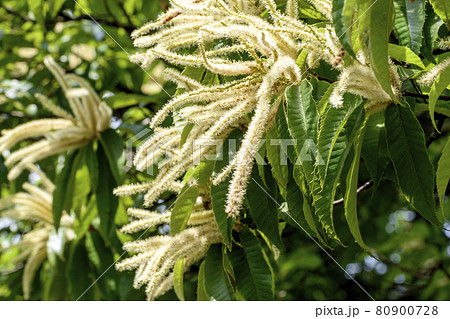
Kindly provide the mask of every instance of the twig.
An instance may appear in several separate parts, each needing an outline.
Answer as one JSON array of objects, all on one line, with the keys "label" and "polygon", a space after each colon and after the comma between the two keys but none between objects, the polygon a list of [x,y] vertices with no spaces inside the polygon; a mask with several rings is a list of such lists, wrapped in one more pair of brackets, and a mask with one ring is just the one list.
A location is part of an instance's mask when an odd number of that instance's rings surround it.
[{"label": "twig", "polygon": [[[403,95],[405,96],[409,96],[414,97],[425,99],[429,99],[429,97],[428,95],[412,92],[407,91],[403,91]],[[438,98],[439,100],[450,101],[450,96],[439,96]]]},{"label": "twig", "polygon": [[329,78],[323,76],[316,73],[314,73],[314,76],[318,78],[317,79],[325,81],[329,83],[333,83],[336,82],[336,81]]},{"label": "twig", "polygon": [[[357,194],[358,194],[363,191],[372,187],[373,183],[372,179],[361,186],[357,189]],[[340,205],[344,203],[344,197],[333,202],[334,207],[335,206]]]}]

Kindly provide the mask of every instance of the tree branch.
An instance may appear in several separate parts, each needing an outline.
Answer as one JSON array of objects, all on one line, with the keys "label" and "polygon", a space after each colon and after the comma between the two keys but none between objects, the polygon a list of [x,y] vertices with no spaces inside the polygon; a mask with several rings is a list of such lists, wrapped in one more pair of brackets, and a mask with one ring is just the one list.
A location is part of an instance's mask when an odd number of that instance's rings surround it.
[{"label": "tree branch", "polygon": [[[360,186],[357,190],[357,194],[372,187],[373,185],[373,181],[371,180]],[[334,207],[335,206],[340,205],[344,203],[344,197],[333,202]]]},{"label": "tree branch", "polygon": [[[407,91],[403,91],[403,95],[405,96],[409,96],[414,97],[425,99],[429,99],[429,97],[428,95],[412,92]],[[438,98],[439,100],[450,101],[450,96],[439,96]]]}]

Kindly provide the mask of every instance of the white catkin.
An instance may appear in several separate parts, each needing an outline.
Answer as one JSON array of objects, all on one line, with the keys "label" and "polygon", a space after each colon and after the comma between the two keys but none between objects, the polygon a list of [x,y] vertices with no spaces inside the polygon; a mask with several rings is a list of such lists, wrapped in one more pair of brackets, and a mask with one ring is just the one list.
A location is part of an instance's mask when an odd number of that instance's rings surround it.
[{"label": "white catkin", "polygon": [[[100,133],[108,128],[112,115],[112,111],[98,96],[86,81],[75,75],[65,73],[49,55],[44,60],[45,64],[57,80],[62,88],[72,110],[73,116],[60,107],[55,105],[45,96],[37,94],[36,98],[56,116],[60,119],[47,119],[35,120],[18,126],[12,130],[4,131],[0,137],[0,152],[13,147],[20,142],[32,138],[40,138],[39,140],[12,153],[4,163],[11,168],[8,174],[8,179],[12,180],[18,177],[27,166],[47,157],[73,149],[77,149],[91,141],[100,137]],[[80,87],[72,87],[74,83]]]},{"label": "white catkin", "polygon": [[[167,190],[180,196],[184,186],[197,187],[200,194],[184,230],[173,236],[156,236],[125,244],[123,248],[136,254],[117,264],[118,270],[136,270],[134,288],[146,285],[147,299],[154,300],[173,286],[173,267],[178,258],[185,258],[185,269],[203,257],[210,244],[222,242],[212,211],[208,210],[211,200],[209,185],[221,183],[231,173],[232,177],[228,187],[225,211],[229,216],[237,217],[241,210],[255,155],[264,134],[273,121],[285,89],[300,82],[301,76],[296,61],[302,49],[307,55],[307,66],[314,68],[322,61],[341,73],[330,101],[336,107],[342,106],[342,97],[345,92],[361,95],[368,100],[367,106],[376,108],[390,100],[378,82],[364,56],[358,55],[358,62],[353,64],[342,58],[342,50],[331,22],[332,0],[310,0],[311,4],[324,16],[322,24],[311,25],[299,19],[298,1],[288,0],[284,13],[277,9],[277,3],[273,0],[252,1],[230,0],[171,0],[171,8],[154,22],[145,25],[133,33],[134,44],[144,50],[132,55],[132,61],[146,67],[161,59],[174,65],[188,66],[183,73],[173,69],[167,70],[166,77],[178,85],[179,93],[165,104],[151,119],[150,127],[156,131],[138,150],[133,163],[139,170],[158,164],[159,173],[150,181],[117,187],[114,194],[122,196],[144,193],[143,207],[150,208]],[[186,183],[187,173],[218,151],[215,140],[225,140],[235,128],[244,131],[244,137],[235,157],[220,172],[216,172],[201,186],[194,177]],[[129,211],[131,222],[122,229],[126,232],[140,231],[161,223],[170,223],[170,212],[163,216],[158,213],[134,209]],[[399,96],[400,80],[392,63],[389,70],[394,93]],[[175,124],[171,127],[160,127],[172,112]],[[235,60],[236,53],[246,57]],[[189,72],[199,69],[198,75]],[[237,81],[228,79],[237,76]],[[266,9],[267,13],[264,18],[262,14]],[[334,62],[340,57],[339,63]]]}]

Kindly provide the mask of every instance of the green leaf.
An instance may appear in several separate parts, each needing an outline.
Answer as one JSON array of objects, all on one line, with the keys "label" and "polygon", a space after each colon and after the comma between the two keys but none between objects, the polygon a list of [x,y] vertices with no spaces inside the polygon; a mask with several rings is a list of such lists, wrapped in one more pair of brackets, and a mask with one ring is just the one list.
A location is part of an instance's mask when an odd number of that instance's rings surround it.
[{"label": "green leaf", "polygon": [[74,230],[77,236],[76,242],[77,241],[79,241],[88,231],[94,218],[98,216],[97,203],[96,196],[94,195],[90,197],[85,209],[81,211],[80,216],[76,221],[74,226]]},{"label": "green leaf", "polygon": [[439,97],[446,88],[446,87],[450,85],[450,67],[447,67],[438,77],[433,84],[430,90],[429,97],[430,95],[429,102],[429,109],[430,115],[433,125],[438,132],[440,132],[439,131],[436,125],[434,115],[435,107]]},{"label": "green leaf", "polygon": [[311,228],[314,229],[314,233],[318,233],[311,215],[309,219],[312,219],[312,223],[311,227],[307,221],[307,219],[304,214],[307,212],[303,210],[303,195],[300,189],[294,180],[291,177],[288,182],[286,199],[288,207],[288,215],[287,222],[297,228],[303,230],[309,234],[313,235]]},{"label": "green leaf", "polygon": [[287,185],[288,169],[287,163],[285,159],[284,154],[281,148],[282,142],[278,135],[276,126],[272,125],[266,132],[266,154],[268,161],[270,165],[272,174],[275,179],[280,187],[280,188],[285,189]]},{"label": "green leaf", "polygon": [[409,107],[403,107],[396,105],[390,105],[386,110],[385,115],[387,144],[396,173],[400,187],[406,198],[417,211],[425,218],[432,223],[438,225],[440,224],[435,214],[434,189],[434,175],[433,168],[427,153],[424,134],[420,124]]},{"label": "green leaf", "polygon": [[296,153],[294,147],[294,143],[288,130],[287,120],[287,113],[284,107],[280,105],[277,112],[275,119],[277,129],[277,133],[281,141],[281,147],[283,152],[290,162],[295,163],[296,161]]},{"label": "green leaf", "polygon": [[70,251],[70,256],[67,262],[66,271],[66,277],[68,280],[68,288],[71,294],[72,300],[94,300],[94,289],[88,289],[92,283],[90,278],[87,274],[91,274],[93,270],[91,267],[90,261],[86,257],[88,254],[84,245],[84,242],[80,242],[76,241],[71,244]]},{"label": "green leaf", "polygon": [[298,1],[298,9],[299,18],[307,18],[319,20],[326,20],[322,13],[318,12],[318,10],[311,4],[306,1]]},{"label": "green leaf", "polygon": [[[445,115],[445,116],[450,117],[450,104],[446,101],[438,100],[435,105],[434,112]],[[414,110],[416,114],[416,115],[421,113],[422,112],[430,111],[429,110],[429,104],[421,103],[415,103],[415,107]]]},{"label": "green leaf", "polygon": [[356,131],[354,125],[357,124],[356,120],[361,121],[361,114],[365,112],[360,99],[350,95],[349,93],[344,96],[344,106],[338,109],[334,108],[330,108],[324,116],[318,138],[317,142],[318,146],[318,151],[324,161],[324,165],[319,165],[318,169],[320,178],[322,183],[323,184],[330,169],[330,165],[334,164],[332,158],[341,155],[335,152],[344,150],[349,151],[347,142],[352,139]]},{"label": "green leaf", "polygon": [[236,287],[240,294],[247,300],[256,300],[260,301],[267,300],[273,300],[272,279],[271,271],[264,257],[259,241],[248,228],[244,228],[239,234],[239,235],[243,248],[234,248],[231,253],[229,253],[230,260],[234,270],[235,275]]},{"label": "green leaf", "polygon": [[258,175],[256,165],[255,165],[252,172],[251,179],[249,182],[247,189],[247,198],[251,215],[253,220],[260,231],[266,235],[270,241],[281,249],[283,246],[279,231],[278,211],[277,209],[278,203],[274,202],[275,200],[270,193],[264,186],[263,182],[260,176]]},{"label": "green leaf", "polygon": [[43,1],[35,0],[27,0],[28,5],[29,9],[33,14],[35,17],[37,23],[41,26],[44,31],[45,29],[45,21],[44,10]]},{"label": "green leaf", "polygon": [[186,123],[182,130],[180,142],[180,146],[183,146],[187,139],[192,129],[193,129],[195,125],[196,124],[188,122],[190,123]]},{"label": "green leaf", "polygon": [[[91,191],[89,171],[86,165],[82,165],[77,171],[75,175],[75,179],[73,187],[73,195],[71,208],[78,214],[82,208],[86,205],[87,198]],[[85,156],[82,158],[85,159]]]},{"label": "green leaf", "polygon": [[409,48],[415,53],[419,53],[422,42],[422,30],[425,19],[425,0],[417,0],[413,1],[407,0],[394,0],[395,14],[395,22],[394,27],[400,44]]},{"label": "green leaf", "polygon": [[51,1],[51,4],[49,8],[49,13],[52,18],[53,19],[57,17],[57,15],[63,6],[66,1],[64,0],[55,0]]},{"label": "green leaf", "polygon": [[316,80],[318,79],[313,78],[310,80],[315,80],[315,81],[311,83],[317,82],[317,84],[314,84],[313,87],[314,87],[313,92],[313,98],[316,103],[317,107],[316,108],[319,112],[318,105],[318,104],[322,99],[325,94],[328,90],[331,85],[329,82],[321,80],[321,81]]},{"label": "green leaf", "polygon": [[62,260],[57,259],[56,265],[51,268],[47,273],[47,278],[42,284],[41,298],[45,301],[54,301],[63,300],[66,298],[67,294],[68,283],[67,276],[65,276],[65,264]]},{"label": "green leaf", "polygon": [[360,161],[361,151],[365,134],[366,126],[364,125],[359,131],[354,141],[354,155],[352,163],[346,179],[346,189],[344,197],[344,201],[345,215],[350,231],[358,244],[364,249],[367,249],[360,232],[357,214],[357,193]]},{"label": "green leaf", "polygon": [[388,42],[391,31],[390,22],[394,14],[393,5],[393,0],[377,0],[371,7],[370,15],[369,38],[369,51],[372,68],[377,79],[384,91],[398,104],[398,100],[392,90],[390,77],[388,57]]},{"label": "green leaf", "polygon": [[337,84],[337,82],[335,82],[331,84],[321,98],[318,104],[317,105],[317,110],[321,116],[323,114],[329,101],[329,99],[331,95]]},{"label": "green leaf", "polygon": [[433,8],[436,13],[444,22],[449,30],[450,30],[450,2],[447,0],[430,0],[430,2]]},{"label": "green leaf", "polygon": [[79,158],[78,153],[76,150],[75,152],[66,156],[64,166],[60,173],[56,178],[55,189],[53,193],[53,198],[52,207],[53,217],[55,229],[58,229],[63,211],[71,208],[72,201],[73,195],[73,187],[75,180],[75,175],[78,168],[79,162]]},{"label": "green leaf", "polygon": [[[192,79],[198,81],[196,82],[202,83],[203,79],[204,79],[206,74],[206,70],[204,67],[200,67],[186,66],[182,72],[181,74]],[[187,89],[183,87],[178,87],[174,96],[175,97],[185,92],[186,92]]]},{"label": "green leaf", "polygon": [[[5,165],[4,164],[4,159],[2,155],[0,153],[0,185],[1,185],[7,182],[7,177],[8,171]],[[2,196],[1,191],[0,193],[0,199]]]},{"label": "green leaf", "polygon": [[[217,185],[211,185],[211,191],[212,205],[218,227],[226,246],[231,249],[231,234],[234,221],[233,219],[228,217],[225,211],[226,196],[228,192],[228,185],[232,177],[228,176],[226,180]],[[240,142],[239,141],[243,134],[238,130],[234,130],[224,142],[219,152],[217,153],[216,160],[213,171],[213,175],[219,174],[225,166],[226,167],[230,162],[230,152],[233,144],[235,149]]]},{"label": "green leaf", "polygon": [[108,13],[113,16],[116,21],[122,24],[123,23],[127,24],[127,20],[125,16],[126,13],[125,12],[117,2],[119,2],[116,0],[105,0],[105,4],[106,4],[108,9]]},{"label": "green leaf", "polygon": [[173,235],[178,233],[186,228],[188,221],[199,194],[199,189],[196,187],[187,183],[186,183],[178,195],[173,208],[171,216],[170,227],[170,233]]},{"label": "green leaf", "polygon": [[356,0],[333,0],[332,12],[333,24],[337,37],[347,53],[349,53],[352,57],[356,59],[356,56],[353,50],[351,42],[351,29],[352,23],[353,11],[351,7],[356,4]]},{"label": "green leaf", "polygon": [[444,22],[435,13],[429,3],[426,3],[426,16],[425,23],[423,29],[423,44],[421,48],[421,52],[425,58],[432,62],[432,63],[436,64],[435,58],[432,52],[435,46],[435,43],[439,29]]},{"label": "green leaf", "polygon": [[304,154],[307,147],[315,147],[310,143],[314,143],[317,139],[318,113],[312,95],[312,86],[308,81],[304,80],[300,86],[291,86],[286,90],[287,112],[287,125],[291,136],[295,145],[296,155],[295,165],[301,165],[306,179],[310,184],[313,172],[313,160],[316,161],[312,156],[306,158],[308,154]]},{"label": "green leaf", "polygon": [[316,225],[316,221],[313,214],[311,210],[311,205],[308,201],[307,197],[302,193],[301,188],[302,182],[295,181],[295,167],[293,167],[292,174],[289,178],[286,194],[286,199],[288,211],[286,221],[293,226],[306,232],[310,236],[316,236],[322,244],[327,245],[324,241]]},{"label": "green leaf", "polygon": [[197,165],[190,175],[186,174],[183,180],[186,182],[188,182],[192,180],[195,180],[197,186],[206,186],[206,185],[210,179],[211,175],[213,172],[215,161],[206,159],[206,160]]},{"label": "green leaf", "polygon": [[146,105],[152,103],[161,103],[152,96],[141,95],[137,94],[117,93],[104,99],[105,101],[111,108],[116,109],[124,108],[139,105]]},{"label": "green leaf", "polygon": [[[313,89],[309,81],[303,80],[300,86],[291,86],[286,90],[287,112],[287,124],[292,137],[297,139],[297,147],[303,144],[305,140],[309,139],[316,140],[317,134],[317,125],[318,115],[312,95],[312,91]],[[303,133],[303,136],[302,136],[298,133]]]},{"label": "green leaf", "polygon": [[173,269],[174,277],[174,290],[179,300],[184,301],[185,301],[183,285],[184,267],[184,257],[177,259]]},{"label": "green leaf", "polygon": [[436,182],[437,190],[439,197],[442,213],[444,213],[444,198],[447,186],[449,182],[450,178],[450,138],[448,138],[445,146],[437,166],[436,178]]},{"label": "green leaf", "polygon": [[366,125],[366,130],[361,153],[365,163],[373,182],[373,192],[375,193],[383,176],[385,170],[390,161],[389,155],[386,143],[386,132],[384,122],[385,122],[383,113],[379,112],[371,115]]},{"label": "green leaf", "polygon": [[313,192],[314,203],[317,215],[329,237],[334,239],[339,243],[341,243],[335,232],[333,220],[333,204],[343,168],[348,154],[351,148],[354,138],[362,123],[365,116],[363,105],[358,98],[344,95],[344,105],[341,109],[331,108],[329,109],[324,119],[318,140],[318,148],[326,164],[319,166],[320,185],[315,184]]},{"label": "green leaf", "polygon": [[109,243],[112,234],[114,230],[114,222],[118,204],[118,197],[113,195],[113,191],[117,186],[117,182],[113,175],[109,160],[103,145],[99,145],[97,152],[99,171],[99,183],[96,192],[97,208],[100,219],[100,231],[105,241]]},{"label": "green leaf", "polygon": [[205,269],[204,271],[205,265],[205,261],[203,261],[200,266],[199,269],[198,275],[197,294],[197,301],[209,301],[210,299],[207,294],[205,288]]},{"label": "green leaf", "polygon": [[94,191],[97,190],[98,184],[98,179],[99,171],[98,160],[96,152],[94,150],[94,146],[92,142],[87,145],[86,146],[85,161],[89,172],[89,176],[91,184],[91,186]]},{"label": "green leaf", "polygon": [[426,68],[419,56],[418,56],[410,49],[404,46],[400,46],[393,44],[389,43],[388,48],[388,55],[398,61],[416,65],[424,69]]},{"label": "green leaf", "polygon": [[223,264],[222,246],[219,244],[213,244],[209,249],[206,256],[205,261],[204,274],[205,272],[204,281],[205,290],[210,299],[221,301],[230,301],[236,299],[234,290],[231,285],[230,280],[227,273],[224,271]]},{"label": "green leaf", "polygon": [[108,129],[101,133],[101,138],[100,140],[107,157],[111,171],[118,185],[121,183],[123,177],[124,155],[124,149],[123,142],[119,135],[112,129]]},{"label": "green leaf", "polygon": [[367,50],[367,44],[369,40],[369,32],[371,21],[370,17],[371,11],[370,11],[374,2],[372,2],[365,0],[356,0],[357,4],[356,9],[354,9],[356,29],[352,36],[352,41],[355,52],[362,50],[367,54],[370,54]]}]

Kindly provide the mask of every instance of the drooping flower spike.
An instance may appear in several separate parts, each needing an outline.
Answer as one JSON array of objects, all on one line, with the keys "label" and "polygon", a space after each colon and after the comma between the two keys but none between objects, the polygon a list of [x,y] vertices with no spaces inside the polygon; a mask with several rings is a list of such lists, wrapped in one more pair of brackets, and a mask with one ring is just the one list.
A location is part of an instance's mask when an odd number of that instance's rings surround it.
[{"label": "drooping flower spike", "polygon": [[[156,132],[138,149],[134,162],[139,171],[158,165],[160,171],[151,181],[133,185],[124,185],[115,189],[115,194],[121,196],[144,193],[144,207],[150,207],[167,191],[179,194],[184,184],[181,180],[187,171],[206,159],[235,128],[245,130],[244,137],[236,155],[224,169],[212,178],[211,183],[218,184],[232,174],[228,189],[225,210],[230,217],[238,218],[242,207],[256,152],[263,135],[271,124],[287,87],[297,84],[305,77],[296,62],[301,51],[306,55],[306,72],[317,67],[321,60],[342,73],[334,93],[332,105],[339,107],[345,91],[368,98],[368,109],[379,109],[391,101],[389,95],[383,91],[366,59],[360,53],[357,60],[349,62],[341,58],[345,54],[331,24],[332,0],[312,0],[308,1],[323,15],[323,24],[309,25],[298,19],[298,0],[287,0],[285,13],[279,11],[274,0],[172,0],[170,9],[155,21],[145,25],[133,33],[134,45],[142,49],[130,59],[146,68],[159,59],[178,66],[205,69],[208,76],[214,76],[217,81],[205,82],[188,77],[189,72],[182,73],[170,68],[166,73],[167,78],[176,83],[182,92],[170,100],[151,120],[150,127]],[[208,226],[192,226],[172,237],[160,236],[126,244],[124,249],[139,253],[119,264],[118,269],[136,269],[135,287],[147,284],[148,299],[153,299],[170,289],[174,280],[170,269],[178,258],[185,256],[185,267],[189,265],[206,252],[194,254],[190,240],[205,248],[220,239],[212,216]],[[130,209],[129,214],[135,219],[122,229],[127,232],[147,229],[154,223],[168,223],[171,219],[158,214]],[[395,93],[399,94],[400,82],[394,66],[391,66],[391,83]],[[161,127],[164,120],[172,113],[175,124],[170,127]],[[210,194],[206,191],[200,196],[210,202]],[[366,78],[357,84],[353,79],[362,75]],[[207,212],[209,208],[204,207],[198,210]]]},{"label": "drooping flower spike", "polygon": [[[160,296],[173,287],[173,274],[172,269],[179,258],[184,258],[184,269],[188,269],[193,264],[204,257],[209,247],[213,244],[222,242],[222,238],[214,220],[214,213],[210,210],[203,210],[200,205],[197,210],[193,211],[189,219],[187,228],[174,236],[165,235],[163,236],[154,236],[146,239],[129,242],[124,245],[125,250],[136,254],[116,264],[116,269],[122,271],[136,269],[136,275],[134,281],[134,287],[138,290],[143,284],[147,286],[146,291],[149,300],[153,300]],[[128,213],[135,218],[131,223],[123,227],[122,231],[126,233],[132,233],[144,230],[170,221],[170,212],[161,213],[138,209],[129,209]]]},{"label": "drooping flower spike", "polygon": [[418,83],[423,86],[432,86],[432,85],[436,80],[441,73],[450,66],[450,58],[446,58],[441,62],[439,63],[430,70],[422,75],[418,80]]},{"label": "drooping flower spike", "polygon": [[[55,232],[53,220],[52,206],[54,185],[44,174],[43,172],[33,165],[27,165],[28,169],[38,174],[41,178],[42,188],[28,183],[23,183],[24,192],[20,192],[5,198],[0,198],[0,216],[18,220],[27,220],[35,222],[31,231],[27,232],[18,243],[7,248],[18,248],[22,251],[11,262],[17,264],[26,260],[22,282],[24,295],[24,299],[29,299],[34,275],[42,263],[47,257],[47,247],[51,234]],[[73,240],[76,236],[72,228],[74,220],[64,211],[60,223],[60,236],[66,241]]]},{"label": "drooping flower spike", "polygon": [[[184,145],[178,145],[179,136],[164,137],[156,142],[153,137],[137,153],[135,163],[139,169],[144,170],[165,156],[163,171],[150,183],[138,185],[125,185],[116,189],[115,193],[119,195],[128,195],[140,192],[146,192],[145,205],[150,207],[164,191],[169,190],[169,185],[182,176],[194,161],[202,160],[207,153],[214,151],[214,147],[203,147],[196,149],[191,145],[194,140],[204,140],[206,144],[227,136],[232,129],[241,125],[248,126],[247,113],[256,112],[250,125],[258,133],[248,133],[244,139],[240,157],[245,163],[245,167],[251,166],[253,162],[252,156],[254,147],[249,147],[254,140],[259,140],[268,124],[264,120],[268,115],[267,110],[277,111],[271,108],[274,96],[284,93],[284,88],[300,80],[299,69],[294,62],[304,42],[319,50],[318,55],[331,61],[341,48],[330,47],[328,37],[336,38],[334,32],[322,32],[316,27],[307,25],[277,11],[273,1],[263,1],[257,5],[251,1],[218,1],[172,1],[172,8],[155,22],[146,25],[133,33],[136,46],[148,49],[144,52],[138,53],[132,59],[145,67],[160,57],[171,63],[185,66],[206,67],[210,72],[225,76],[244,75],[240,79],[210,86],[203,85],[171,70],[167,72],[170,79],[188,90],[170,101],[152,118],[151,127],[156,129],[171,112],[176,112],[187,121],[196,124]],[[235,61],[229,58],[232,53],[246,53],[251,58],[245,61]],[[211,43],[218,39],[231,39],[231,45],[211,48]],[[258,16],[264,9],[268,9],[276,23],[272,24]],[[197,47],[193,54],[181,54],[178,50],[186,47]],[[238,177],[233,178],[232,184],[238,185],[247,174],[236,173]],[[230,215],[237,215],[236,209],[230,209]],[[258,104],[262,109],[257,112]],[[169,128],[173,134],[175,128]]]},{"label": "drooping flower spike", "polygon": [[[450,66],[450,58],[448,57],[423,74],[421,76],[418,80],[418,83],[423,86],[427,86],[428,87],[433,85],[433,84],[441,73]],[[443,38],[438,42],[438,46],[443,50],[449,50],[450,48],[450,35],[449,37]]]},{"label": "drooping flower spike", "polygon": [[[358,61],[354,65],[344,68],[340,74],[338,83],[330,96],[330,103],[337,108],[342,107],[343,103],[343,96],[346,92],[361,96],[368,100],[368,102],[365,107],[367,115],[374,112],[374,111],[383,109],[394,100],[384,91],[377,79],[364,54],[361,51],[357,56]],[[392,62],[390,60],[390,70],[391,88],[396,96],[400,96],[401,92],[401,83],[400,78]]]},{"label": "drooping flower spike", "polygon": [[3,130],[0,139],[0,152],[11,148],[19,142],[28,139],[42,137],[39,141],[11,153],[6,159],[5,164],[12,167],[8,175],[9,180],[15,179],[25,168],[29,164],[35,163],[44,158],[69,150],[78,148],[95,139],[99,138],[101,132],[108,128],[112,114],[112,110],[98,96],[85,80],[73,74],[66,74],[51,57],[47,56],[44,61],[46,66],[52,73],[61,86],[72,111],[71,115],[44,96],[39,94],[35,95],[45,107],[55,115],[58,119],[42,119],[29,122],[10,130]]}]

